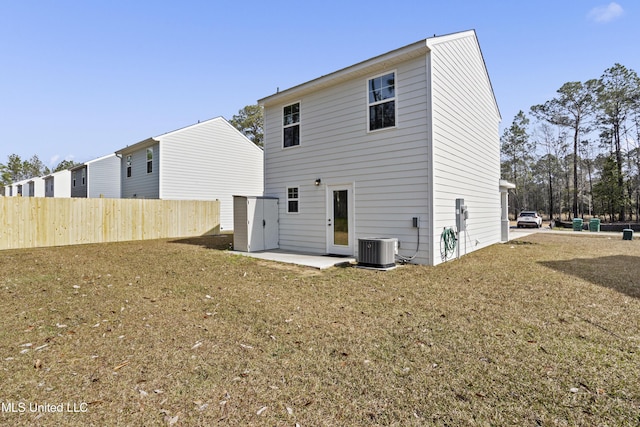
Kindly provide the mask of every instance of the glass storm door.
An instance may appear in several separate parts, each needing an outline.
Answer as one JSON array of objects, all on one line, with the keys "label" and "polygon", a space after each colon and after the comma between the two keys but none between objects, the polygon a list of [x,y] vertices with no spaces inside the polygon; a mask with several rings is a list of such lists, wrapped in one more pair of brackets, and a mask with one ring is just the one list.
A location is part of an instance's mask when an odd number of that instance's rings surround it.
[{"label": "glass storm door", "polygon": [[327,192],[327,212],[328,216],[327,223],[327,252],[332,254],[345,255],[353,255],[353,235],[352,212],[353,208],[352,203],[352,186],[329,186]]}]

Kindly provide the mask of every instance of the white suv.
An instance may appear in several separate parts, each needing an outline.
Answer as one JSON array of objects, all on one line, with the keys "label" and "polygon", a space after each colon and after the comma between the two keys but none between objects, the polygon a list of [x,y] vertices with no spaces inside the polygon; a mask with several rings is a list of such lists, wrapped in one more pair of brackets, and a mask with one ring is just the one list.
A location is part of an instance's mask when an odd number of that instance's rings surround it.
[{"label": "white suv", "polygon": [[542,226],[542,219],[537,212],[533,211],[522,211],[517,218],[517,227],[519,228],[527,226],[539,228]]}]

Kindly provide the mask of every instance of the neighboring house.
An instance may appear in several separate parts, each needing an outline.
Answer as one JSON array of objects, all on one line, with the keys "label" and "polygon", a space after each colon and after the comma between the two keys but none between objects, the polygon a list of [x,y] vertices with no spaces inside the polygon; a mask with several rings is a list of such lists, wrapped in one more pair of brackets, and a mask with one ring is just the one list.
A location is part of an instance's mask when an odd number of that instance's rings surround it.
[{"label": "neighboring house", "polygon": [[42,177],[35,177],[28,180],[26,186],[27,190],[25,195],[23,192],[23,196],[28,197],[45,197],[45,188],[44,181]]},{"label": "neighboring house", "polygon": [[70,169],[71,175],[70,185],[71,191],[71,197],[98,198],[102,197],[107,198],[120,198],[121,193],[120,172],[120,159],[114,154],[110,154],[90,161]]},{"label": "neighboring house", "polygon": [[45,197],[71,197],[71,178],[72,172],[69,170],[60,170],[44,177],[45,189]]},{"label": "neighboring house", "polygon": [[359,238],[386,237],[399,239],[399,255],[416,263],[434,265],[446,259],[441,253],[443,229],[457,226],[457,199],[463,199],[468,212],[467,231],[458,233],[460,255],[501,241],[501,216],[499,138],[500,113],[474,30],[459,33],[429,38],[376,57],[259,100],[265,115],[265,195],[279,198],[279,245],[280,249],[324,254],[357,255]]},{"label": "neighboring house", "polygon": [[233,196],[238,194],[261,195],[263,191],[263,151],[243,135],[226,120],[222,117],[218,117],[141,141],[115,152],[121,159],[122,198],[146,198],[176,200],[220,200],[220,220],[221,230],[233,230]]},{"label": "neighboring house", "polygon": [[10,196],[28,196],[28,183],[31,179],[26,179],[7,185],[5,191],[5,195]]}]

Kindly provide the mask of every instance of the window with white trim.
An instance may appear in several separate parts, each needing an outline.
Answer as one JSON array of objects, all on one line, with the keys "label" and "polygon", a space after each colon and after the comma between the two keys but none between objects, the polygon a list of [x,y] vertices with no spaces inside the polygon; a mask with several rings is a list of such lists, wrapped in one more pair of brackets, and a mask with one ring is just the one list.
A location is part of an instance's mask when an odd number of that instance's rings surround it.
[{"label": "window with white trim", "polygon": [[82,184],[83,186],[86,185],[86,169],[82,169],[81,175],[82,179]]},{"label": "window with white trim", "polygon": [[132,157],[131,155],[127,155],[126,158],[126,174],[127,178],[131,177],[132,175]]},{"label": "window with white trim", "polygon": [[147,172],[148,174],[153,172],[153,149],[151,148],[147,148],[146,152],[147,156]]},{"label": "window with white trim", "polygon": [[300,103],[296,103],[284,107],[283,112],[283,147],[286,148],[300,145]]},{"label": "window with white trim", "polygon": [[287,190],[287,213],[299,213],[299,187],[288,187]]},{"label": "window with white trim", "polygon": [[395,80],[395,72],[391,72],[368,80],[368,119],[369,123],[368,130],[373,131],[396,126],[396,103]]}]

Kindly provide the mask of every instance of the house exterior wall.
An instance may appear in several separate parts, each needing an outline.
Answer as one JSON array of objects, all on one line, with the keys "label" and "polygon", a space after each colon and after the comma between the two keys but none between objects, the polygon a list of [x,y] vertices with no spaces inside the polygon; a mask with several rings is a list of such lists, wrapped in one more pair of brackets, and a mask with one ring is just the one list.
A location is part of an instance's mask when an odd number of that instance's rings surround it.
[{"label": "house exterior wall", "polygon": [[[265,195],[281,199],[279,217],[280,249],[326,253],[329,248],[327,240],[329,191],[334,185],[344,185],[353,190],[353,254],[357,256],[357,239],[371,237],[397,237],[400,243],[399,254],[417,263],[434,265],[443,261],[440,254],[440,237],[444,227],[456,227],[455,204],[457,198],[463,198],[470,212],[467,231],[459,236],[462,254],[500,241],[499,144],[498,128],[500,116],[474,31],[469,31],[425,40],[260,100],[265,109]],[[367,128],[367,84],[370,78],[396,72],[396,127],[370,132]],[[283,107],[300,102],[300,146],[283,148]],[[299,192],[298,213],[287,213],[287,187],[297,187]],[[418,217],[419,228],[413,228],[413,217]],[[313,185],[318,178],[321,185]]]},{"label": "house exterior wall", "polygon": [[45,184],[45,197],[71,197],[71,170],[63,170],[61,171],[55,172],[48,176],[44,178]]},{"label": "house exterior wall", "polygon": [[[265,104],[265,195],[278,197],[281,201],[279,221],[281,249],[327,253],[327,186],[345,184],[353,186],[353,209],[354,217],[353,252],[357,255],[357,239],[368,237],[396,237],[401,241],[400,253],[408,257],[415,253],[417,245],[417,229],[412,227],[412,217],[419,217],[426,221],[428,210],[428,160],[426,95],[426,59],[422,56],[407,61],[378,68],[335,85],[300,97],[293,93],[292,98],[279,100],[277,104]],[[396,71],[397,120],[395,128],[369,132],[367,118],[368,79],[391,71]],[[283,106],[300,101],[300,146],[283,148],[282,136]],[[299,187],[299,213],[287,213],[287,187]],[[424,263],[428,258],[428,246],[423,243],[417,258]],[[314,181],[321,178],[321,185],[315,186]]]},{"label": "house exterior wall", "polygon": [[461,254],[493,244],[500,241],[500,204],[499,113],[477,40],[471,31],[465,38],[457,36],[434,39],[431,45],[430,66],[433,148],[433,241],[434,265],[442,261],[439,252],[440,234],[444,227],[455,225],[455,198],[463,198],[468,208],[467,232],[460,235],[458,242]]},{"label": "house exterior wall", "polygon": [[87,168],[86,164],[81,167],[76,168],[71,171],[71,192],[70,190],[71,197],[80,197],[87,198]]},{"label": "house exterior wall", "polygon": [[25,193],[24,196],[26,196],[27,190],[27,184],[28,180],[24,180],[12,183],[9,187],[11,187],[9,192],[11,196],[15,197],[16,196],[23,196],[23,192]]},{"label": "house exterior wall", "polygon": [[[159,184],[160,168],[159,161],[160,151],[159,144],[156,143],[148,147],[141,148],[135,151],[123,153],[119,161],[120,165],[121,187],[121,192],[122,198],[135,198],[156,199],[160,198],[159,193]],[[147,148],[153,149],[152,172],[147,173]],[[127,178],[127,157],[131,155],[131,176]]]},{"label": "house exterior wall", "polygon": [[55,181],[53,176],[48,176],[44,178],[45,186],[45,197],[54,197],[55,186],[54,185]]},{"label": "house exterior wall", "polygon": [[45,194],[44,181],[42,177],[36,177],[29,180],[27,184],[27,193],[23,196],[34,197],[44,197]]},{"label": "house exterior wall", "polygon": [[250,141],[222,117],[218,117],[154,138],[160,141],[160,198],[178,200],[220,200],[220,220],[221,230],[233,230],[233,195],[263,195],[263,150]]},{"label": "house exterior wall", "polygon": [[114,153],[106,156],[87,162],[87,175],[88,179],[87,186],[87,197],[94,198],[104,197],[105,198],[121,198],[120,167],[120,160]]}]

